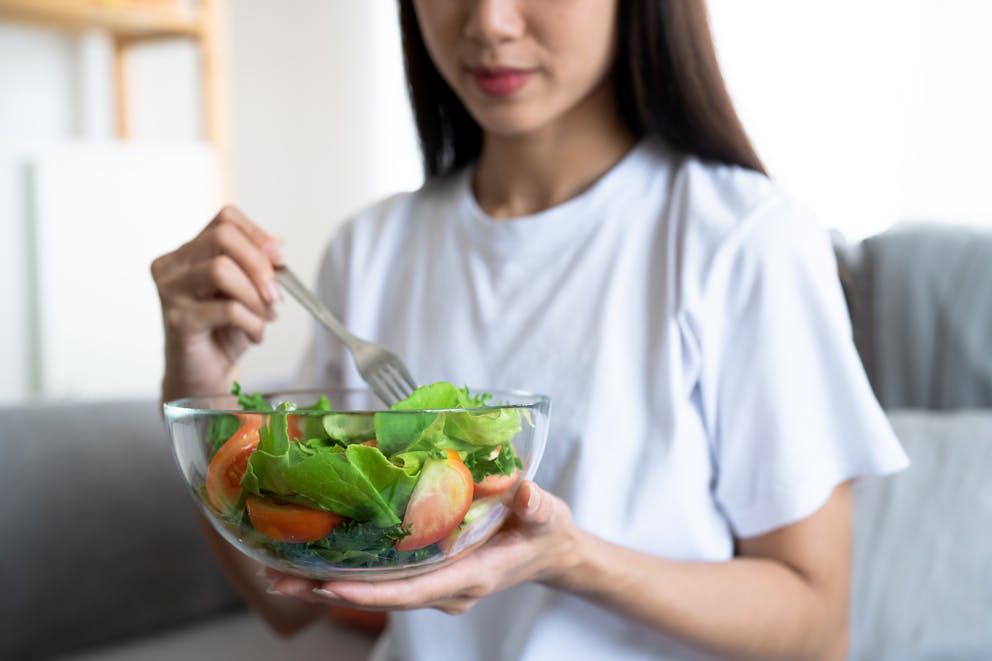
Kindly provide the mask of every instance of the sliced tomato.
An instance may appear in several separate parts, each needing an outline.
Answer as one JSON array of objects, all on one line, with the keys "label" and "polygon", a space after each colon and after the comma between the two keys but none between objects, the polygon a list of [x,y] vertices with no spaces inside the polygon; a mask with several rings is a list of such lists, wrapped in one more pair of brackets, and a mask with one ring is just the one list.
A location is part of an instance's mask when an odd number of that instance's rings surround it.
[{"label": "sliced tomato", "polygon": [[301,429],[301,425],[302,421],[301,416],[293,415],[289,415],[287,418],[287,425],[288,439],[298,441],[302,440],[303,433]]},{"label": "sliced tomato", "polygon": [[499,475],[493,474],[485,476],[482,481],[474,484],[474,493],[476,498],[482,498],[502,493],[511,487],[519,478],[519,470],[515,470],[510,475]]},{"label": "sliced tomato", "polygon": [[241,495],[241,481],[247,468],[248,459],[259,443],[259,429],[263,420],[260,415],[241,414],[237,416],[242,420],[242,425],[220,448],[213,457],[208,465],[206,476],[206,492],[209,503],[222,515],[229,515],[234,512]]},{"label": "sliced tomato", "polygon": [[447,537],[463,519],[471,504],[474,490],[471,473],[454,450],[447,450],[447,459],[430,459],[425,463],[409,500],[402,524],[411,533],[397,543],[396,550],[407,551],[426,547]]},{"label": "sliced tomato", "polygon": [[252,524],[260,533],[272,539],[285,542],[307,542],[319,540],[331,533],[344,520],[340,515],[327,511],[256,495],[249,495],[246,502],[246,508]]}]

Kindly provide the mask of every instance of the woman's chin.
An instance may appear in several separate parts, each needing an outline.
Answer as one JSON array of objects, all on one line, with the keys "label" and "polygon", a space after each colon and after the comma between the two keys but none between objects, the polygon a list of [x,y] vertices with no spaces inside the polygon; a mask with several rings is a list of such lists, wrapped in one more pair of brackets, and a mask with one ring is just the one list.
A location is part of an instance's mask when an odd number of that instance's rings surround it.
[{"label": "woman's chin", "polygon": [[473,114],[486,135],[493,138],[508,139],[530,137],[551,124],[551,120],[544,115],[538,116],[534,113],[514,111],[489,111]]}]

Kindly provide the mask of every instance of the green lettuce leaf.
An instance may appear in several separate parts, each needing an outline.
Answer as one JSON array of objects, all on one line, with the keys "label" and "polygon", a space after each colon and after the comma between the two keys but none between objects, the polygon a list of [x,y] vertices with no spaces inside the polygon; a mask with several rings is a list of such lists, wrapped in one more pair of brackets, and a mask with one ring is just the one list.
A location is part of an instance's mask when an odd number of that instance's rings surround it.
[{"label": "green lettuce leaf", "polygon": [[433,384],[419,387],[407,398],[398,402],[389,408],[393,410],[414,410],[437,409],[465,408],[463,403],[466,391],[458,388],[449,382],[438,382]]},{"label": "green lettuce leaf", "polygon": [[374,415],[365,413],[333,413],[322,417],[322,426],[326,436],[335,441],[348,445],[367,441],[376,437],[376,431]]},{"label": "green lettuce leaf", "polygon": [[339,446],[325,446],[318,438],[302,443],[290,441],[288,433],[288,412],[293,410],[291,404],[281,404],[279,410],[267,416],[267,422],[259,429],[259,445],[250,458],[242,484],[250,492],[258,494],[274,494],[285,498],[300,497],[323,508],[360,521],[371,521],[383,528],[398,524],[416,479],[397,466],[392,466],[376,448],[356,445],[349,455]]},{"label": "green lettuce leaf", "polygon": [[327,439],[328,437],[322,422],[323,415],[309,414],[307,412],[325,412],[331,410],[329,401],[326,395],[321,395],[319,399],[311,406],[295,408],[293,413],[297,415],[296,422],[297,426],[301,433],[301,440],[305,441],[311,439]]},{"label": "green lettuce leaf", "polygon": [[230,392],[237,397],[238,404],[244,410],[251,410],[264,411],[273,410],[272,406],[260,393],[248,394],[243,392],[238,381],[234,381]]},{"label": "green lettuce leaf", "polygon": [[384,412],[374,414],[374,427],[377,446],[383,454],[390,457],[397,453],[404,451],[412,444],[418,440],[441,419],[443,424],[443,414],[427,413]]},{"label": "green lettuce leaf", "polygon": [[212,458],[220,448],[240,427],[242,423],[238,418],[232,415],[221,415],[216,417],[211,418],[207,433],[207,441],[210,446],[210,452],[209,457]]},{"label": "green lettuce leaf", "polygon": [[314,454],[312,450],[297,443],[293,443],[286,453],[277,455],[257,450],[250,456],[245,474],[242,480],[242,486],[252,493],[263,495],[267,493],[276,494],[284,497],[294,495],[294,490],[284,477],[287,469],[303,461]]},{"label": "green lettuce leaf", "polygon": [[258,450],[274,455],[282,455],[288,451],[290,444],[288,432],[288,419],[285,412],[292,405],[284,404],[280,408],[281,412],[268,415],[263,425],[259,428],[259,439]]},{"label": "green lettuce leaf", "polygon": [[416,476],[408,474],[404,469],[393,464],[375,447],[353,444],[346,449],[346,456],[350,463],[358,469],[369,481],[379,494],[390,506],[397,517],[402,519],[409,498],[417,480]]},{"label": "green lettuce leaf", "polygon": [[[459,388],[448,382],[439,382],[417,388],[411,396],[390,407],[392,412],[376,414],[375,431],[379,447],[386,456],[391,457],[400,452],[443,449],[470,450],[474,446],[492,446],[508,442],[521,430],[520,413],[515,408],[503,408],[479,411],[437,413],[412,413],[405,415],[398,412],[428,409],[442,409],[477,408],[485,406],[491,396],[486,393],[472,395],[466,387]],[[436,427],[439,418],[445,419],[443,427]]]},{"label": "green lettuce leaf", "polygon": [[400,518],[367,477],[340,452],[318,452],[284,469],[282,478],[292,491],[309,499],[326,509],[359,521],[370,521],[381,527],[391,527],[401,522]]},{"label": "green lettuce leaf", "polygon": [[391,461],[403,469],[406,474],[414,477],[418,476],[423,465],[428,459],[443,459],[447,456],[441,449],[431,450],[410,451],[398,453],[391,457]]},{"label": "green lettuce leaf", "polygon": [[[241,484],[250,492],[261,495],[266,492],[282,495],[289,495],[294,492],[284,479],[284,473],[290,466],[303,460],[312,454],[312,449],[297,443],[291,443],[288,434],[288,422],[286,413],[274,413],[267,416],[265,423],[259,429],[259,444],[249,458],[245,474]],[[283,404],[284,410],[288,410],[288,406]]]},{"label": "green lettuce leaf", "polygon": [[488,446],[508,443],[521,429],[520,415],[517,409],[511,408],[501,408],[483,411],[455,412],[447,414],[444,432],[448,436],[476,446]]}]

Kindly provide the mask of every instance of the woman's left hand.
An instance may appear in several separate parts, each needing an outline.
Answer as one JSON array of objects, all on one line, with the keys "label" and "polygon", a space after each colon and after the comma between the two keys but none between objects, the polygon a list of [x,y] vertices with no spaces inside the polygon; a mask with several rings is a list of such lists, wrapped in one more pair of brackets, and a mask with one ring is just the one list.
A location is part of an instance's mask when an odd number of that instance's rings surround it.
[{"label": "woman's left hand", "polygon": [[573,522],[570,509],[562,500],[527,481],[520,485],[514,497],[511,514],[506,524],[487,543],[449,566],[411,578],[378,582],[362,582],[335,580],[323,583],[266,570],[272,581],[269,592],[297,597],[313,602],[372,610],[399,610],[434,608],[450,614],[466,613],[479,599],[519,583],[530,581],[553,583],[565,574],[572,565],[580,532]]}]

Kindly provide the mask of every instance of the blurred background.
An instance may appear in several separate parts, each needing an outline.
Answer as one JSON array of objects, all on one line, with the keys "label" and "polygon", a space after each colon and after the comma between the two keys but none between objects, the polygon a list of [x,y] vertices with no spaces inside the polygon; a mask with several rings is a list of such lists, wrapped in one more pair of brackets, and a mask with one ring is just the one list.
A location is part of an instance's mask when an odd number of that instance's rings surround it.
[{"label": "blurred background", "polygon": [[[416,139],[405,96],[395,0],[0,0],[0,301],[0,405],[38,399],[88,399],[155,396],[162,366],[159,303],[148,270],[151,259],[191,238],[225,202],[235,203],[283,241],[288,263],[311,280],[325,243],[341,220],[384,195],[422,183]],[[986,0],[840,0],[798,3],[793,0],[709,0],[714,33],[725,76],[745,125],[772,175],[817,212],[823,223],[854,242],[907,219],[992,226],[992,164],[992,4]],[[261,347],[250,349],[240,380],[252,390],[292,378],[310,327],[299,306],[287,301]]]}]

